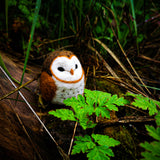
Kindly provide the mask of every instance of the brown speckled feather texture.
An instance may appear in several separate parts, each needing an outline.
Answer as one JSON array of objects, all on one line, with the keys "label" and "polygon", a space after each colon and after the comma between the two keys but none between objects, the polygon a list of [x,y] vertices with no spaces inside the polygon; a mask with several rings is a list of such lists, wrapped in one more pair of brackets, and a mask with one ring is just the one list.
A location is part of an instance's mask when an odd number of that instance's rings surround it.
[{"label": "brown speckled feather texture", "polygon": [[51,101],[54,96],[55,96],[55,91],[56,93],[57,88],[54,81],[51,76],[47,73],[43,71],[40,78],[40,86],[41,94],[44,99],[44,100],[49,101]]}]

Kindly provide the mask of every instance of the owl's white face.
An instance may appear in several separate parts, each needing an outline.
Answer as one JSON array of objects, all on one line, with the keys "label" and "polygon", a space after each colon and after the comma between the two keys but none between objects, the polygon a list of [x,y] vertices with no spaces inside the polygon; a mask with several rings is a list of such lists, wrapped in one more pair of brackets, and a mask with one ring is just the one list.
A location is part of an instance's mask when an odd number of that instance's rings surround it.
[{"label": "owl's white face", "polygon": [[68,58],[67,56],[61,56],[54,59],[50,67],[51,72],[53,76],[53,77],[62,82],[69,83],[75,83],[80,81],[83,77],[84,76],[84,72],[80,63],[80,62],[76,56],[72,55],[72,56]]}]

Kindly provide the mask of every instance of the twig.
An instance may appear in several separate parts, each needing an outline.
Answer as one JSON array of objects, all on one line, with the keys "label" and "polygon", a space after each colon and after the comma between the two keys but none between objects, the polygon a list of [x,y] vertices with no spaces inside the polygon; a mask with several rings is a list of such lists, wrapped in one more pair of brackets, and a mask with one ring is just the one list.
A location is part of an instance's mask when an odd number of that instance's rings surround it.
[{"label": "twig", "polygon": [[[129,64],[133,71],[140,81],[144,86],[146,90],[147,90],[150,95],[151,95],[151,93],[148,89],[139,75],[135,69],[127,56],[120,43],[118,39],[117,38],[117,42],[121,50]],[[113,33],[114,31],[112,28]],[[145,90],[141,90],[143,91]],[[114,34],[115,34],[116,33],[114,33]],[[144,93],[145,93],[146,92],[144,92]]]},{"label": "twig", "polygon": [[92,39],[94,40],[102,46],[112,57],[119,65],[125,72],[132,81],[145,93],[145,92],[141,86],[139,85],[138,84],[138,83],[134,78],[132,75],[127,69],[121,62],[118,58],[105,44],[99,40],[95,38]]},{"label": "twig", "polygon": [[131,85],[130,84],[125,82],[120,79],[115,78],[110,76],[97,76],[93,78],[98,78],[110,80],[111,81],[118,85],[123,87],[129,90],[130,91],[134,92],[135,93],[141,94],[146,97],[146,95],[135,87]]},{"label": "twig", "polygon": [[37,79],[35,78],[32,79],[24,84],[23,84],[15,89],[9,93],[1,97],[0,96],[0,101],[6,98],[17,91],[18,91],[22,88],[29,84],[35,80]]},{"label": "twig", "polygon": [[45,43],[45,41],[42,43],[38,45],[38,48],[45,44],[53,43],[58,41],[67,39],[72,38],[76,37],[74,36],[76,35],[70,35],[72,36],[63,37],[58,39],[46,41]]},{"label": "twig", "polygon": [[69,149],[68,154],[69,157],[71,150],[73,143],[74,139],[77,126],[78,122],[76,122],[75,125],[72,137]]},{"label": "twig", "polygon": [[160,61],[153,59],[152,59],[149,57],[143,55],[139,55],[139,57],[145,59],[156,63],[160,63]]},{"label": "twig", "polygon": [[119,118],[108,120],[104,120],[99,122],[99,124],[105,125],[106,127],[106,125],[119,124],[135,123],[141,123],[155,121],[155,119],[153,117],[149,116],[138,116],[140,117],[134,116],[127,116],[125,117]]},{"label": "twig", "polygon": [[89,44],[88,45],[89,50],[90,49],[97,54],[100,59],[103,63],[104,65],[111,74],[113,77],[118,78],[119,78],[117,75],[108,64],[98,52],[98,51]]}]

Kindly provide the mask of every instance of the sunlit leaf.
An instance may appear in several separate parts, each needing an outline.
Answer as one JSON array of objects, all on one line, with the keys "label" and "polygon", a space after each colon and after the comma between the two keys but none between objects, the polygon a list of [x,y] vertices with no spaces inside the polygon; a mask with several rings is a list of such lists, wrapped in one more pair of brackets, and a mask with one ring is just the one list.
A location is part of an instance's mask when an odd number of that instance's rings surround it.
[{"label": "sunlit leaf", "polygon": [[104,145],[109,147],[113,147],[120,144],[120,142],[114,139],[109,137],[110,136],[97,134],[92,134],[93,139],[94,137],[95,142],[96,142],[100,145]]},{"label": "sunlit leaf", "polygon": [[152,126],[146,125],[146,128],[149,133],[149,135],[153,137],[155,139],[160,141],[160,127],[157,127],[156,129]]},{"label": "sunlit leaf", "polygon": [[88,135],[83,136],[85,137],[77,136],[75,137],[76,141],[75,142],[76,145],[74,145],[72,150],[72,154],[80,153],[80,152],[84,153],[88,150],[94,148],[95,145],[92,141],[90,136]]},{"label": "sunlit leaf", "polygon": [[61,120],[67,120],[76,121],[75,117],[73,113],[73,111],[66,109],[58,109],[55,111],[50,111],[49,114],[53,115],[58,118],[61,118]]}]

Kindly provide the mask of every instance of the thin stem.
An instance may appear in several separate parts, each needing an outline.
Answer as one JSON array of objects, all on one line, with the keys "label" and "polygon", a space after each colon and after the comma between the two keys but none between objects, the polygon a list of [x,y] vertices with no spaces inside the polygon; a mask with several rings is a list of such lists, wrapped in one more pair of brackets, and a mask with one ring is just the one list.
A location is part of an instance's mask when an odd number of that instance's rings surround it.
[{"label": "thin stem", "polygon": [[77,126],[78,122],[76,122],[75,125],[72,137],[69,149],[68,153],[68,157],[70,155],[72,146],[73,144],[74,139]]},{"label": "thin stem", "polygon": [[29,84],[35,80],[35,79],[36,78],[32,79],[24,84],[15,89],[7,94],[1,97],[0,96],[0,101],[6,98],[17,91],[18,91],[25,86]]}]

